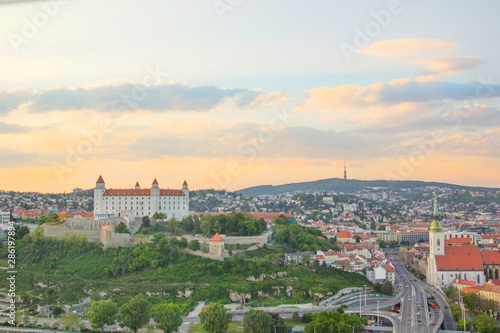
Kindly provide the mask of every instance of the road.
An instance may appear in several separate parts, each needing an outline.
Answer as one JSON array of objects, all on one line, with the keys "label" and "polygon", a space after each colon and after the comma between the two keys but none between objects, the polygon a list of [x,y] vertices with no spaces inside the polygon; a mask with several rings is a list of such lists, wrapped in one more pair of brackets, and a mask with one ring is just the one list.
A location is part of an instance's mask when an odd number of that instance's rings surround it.
[{"label": "road", "polygon": [[[409,292],[404,295],[401,311],[402,315],[402,322],[406,318],[407,325],[402,325],[402,332],[422,332],[429,333],[437,331],[442,322],[447,330],[456,330],[456,324],[449,309],[446,297],[441,290],[415,278],[406,268],[405,263],[399,257],[397,252],[392,251],[387,253],[388,257],[395,266],[399,282],[409,286],[404,288]],[[426,306],[427,302],[427,294],[426,289],[434,298],[434,303],[438,305],[439,309],[435,310]],[[432,325],[433,321],[437,325]],[[411,296],[412,300],[408,301]],[[411,320],[407,320],[409,316]],[[420,315],[416,314],[420,312]],[[410,283],[405,283],[407,281]]]},{"label": "road", "polygon": [[[367,315],[377,311],[377,303],[381,313],[387,314],[386,310],[392,310],[393,306],[400,304],[400,314],[393,313],[397,328],[397,332],[408,333],[432,333],[436,332],[443,322],[446,329],[451,330],[456,330],[456,324],[447,303],[446,297],[439,288],[435,288],[417,279],[406,269],[405,264],[399,257],[397,252],[391,251],[386,254],[395,267],[396,273],[395,295],[391,300],[376,302],[361,300],[361,311],[362,315]],[[359,296],[358,301],[350,302],[350,306],[347,312],[352,313],[360,313],[360,307]],[[426,289],[434,298],[434,303],[438,305],[435,309],[428,306],[427,294]]]}]

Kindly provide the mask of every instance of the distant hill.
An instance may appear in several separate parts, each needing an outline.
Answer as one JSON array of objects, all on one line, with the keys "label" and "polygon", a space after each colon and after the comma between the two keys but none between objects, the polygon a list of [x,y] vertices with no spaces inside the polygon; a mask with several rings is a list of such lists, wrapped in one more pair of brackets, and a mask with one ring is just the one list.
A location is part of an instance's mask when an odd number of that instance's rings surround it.
[{"label": "distant hill", "polygon": [[251,187],[235,191],[238,193],[249,196],[268,195],[278,195],[286,193],[293,193],[298,191],[311,193],[317,190],[320,192],[327,191],[350,193],[367,188],[376,187],[387,188],[393,191],[398,191],[405,188],[416,188],[430,186],[446,187],[452,189],[464,189],[478,191],[495,191],[499,188],[473,187],[437,182],[411,181],[375,180],[361,180],[349,179],[331,178],[308,182],[294,183],[279,185],[264,185]]}]

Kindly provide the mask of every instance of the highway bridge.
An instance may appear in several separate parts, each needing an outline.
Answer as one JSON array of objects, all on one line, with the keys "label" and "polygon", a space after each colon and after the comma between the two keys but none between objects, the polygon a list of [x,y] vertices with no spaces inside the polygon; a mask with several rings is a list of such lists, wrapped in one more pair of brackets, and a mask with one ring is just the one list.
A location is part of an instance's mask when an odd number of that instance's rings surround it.
[{"label": "highway bridge", "polygon": [[[364,298],[360,298],[357,302],[350,302],[350,307],[345,311],[348,313],[361,313],[361,315],[376,315],[377,305],[381,315],[391,320],[397,332],[406,333],[412,333],[416,332],[425,333],[436,333],[442,325],[448,330],[456,330],[456,324],[448,307],[446,297],[442,291],[438,288],[433,287],[415,278],[406,268],[404,263],[398,256],[397,252],[392,251],[388,251],[387,256],[395,266],[396,271],[395,296],[389,300],[373,302],[370,298],[365,302]],[[432,302],[437,305],[435,308],[428,307],[427,293],[432,295],[434,299]],[[399,314],[389,311],[394,309],[395,306],[399,306],[400,310]]]}]

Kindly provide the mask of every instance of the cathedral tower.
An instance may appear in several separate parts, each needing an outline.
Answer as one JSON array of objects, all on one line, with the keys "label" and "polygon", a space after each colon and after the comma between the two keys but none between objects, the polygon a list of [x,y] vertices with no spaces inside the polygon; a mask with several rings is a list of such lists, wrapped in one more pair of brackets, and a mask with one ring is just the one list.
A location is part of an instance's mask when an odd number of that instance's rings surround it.
[{"label": "cathedral tower", "polygon": [[428,262],[427,279],[428,283],[435,286],[439,286],[439,283],[437,273],[436,256],[441,256],[445,255],[445,244],[444,240],[445,236],[440,221],[439,223],[438,213],[437,200],[438,199],[434,198],[434,208],[433,221],[430,227],[429,232],[429,246],[430,244]]}]

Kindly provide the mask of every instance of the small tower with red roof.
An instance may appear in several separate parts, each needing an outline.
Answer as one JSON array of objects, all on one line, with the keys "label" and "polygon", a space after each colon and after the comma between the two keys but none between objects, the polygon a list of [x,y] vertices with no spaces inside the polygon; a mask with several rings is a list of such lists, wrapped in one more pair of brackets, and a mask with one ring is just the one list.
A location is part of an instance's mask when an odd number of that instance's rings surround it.
[{"label": "small tower with red roof", "polygon": [[156,178],[155,178],[152,184],[151,191],[151,196],[159,196],[160,194],[159,184]]},{"label": "small tower with red roof", "polygon": [[185,196],[185,197],[189,199],[189,192],[188,185],[186,180],[185,179],[182,186],[182,190]]},{"label": "small tower with red roof", "polygon": [[210,255],[217,256],[222,256],[222,255],[224,251],[224,240],[217,232],[209,241],[209,251]]}]

